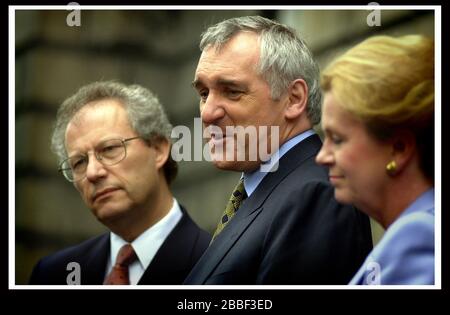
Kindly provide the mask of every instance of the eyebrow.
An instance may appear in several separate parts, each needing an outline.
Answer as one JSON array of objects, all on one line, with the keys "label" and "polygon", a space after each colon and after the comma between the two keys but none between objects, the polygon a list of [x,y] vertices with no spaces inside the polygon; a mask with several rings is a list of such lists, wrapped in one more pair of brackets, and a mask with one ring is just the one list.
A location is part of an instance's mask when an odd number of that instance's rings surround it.
[{"label": "eyebrow", "polygon": [[[109,137],[102,138],[96,143],[93,149],[96,150],[99,146],[105,142],[112,140],[124,140],[131,137],[113,136],[107,136]],[[69,156],[68,154],[68,157],[72,156],[81,155],[87,155],[85,154],[89,151],[79,151],[78,149],[73,151],[75,152],[75,153]],[[66,152],[68,153],[67,150]]]},{"label": "eyebrow", "polygon": [[200,80],[196,79],[194,80],[193,80],[191,84],[194,89],[199,89],[202,85],[203,87],[203,83]]},{"label": "eyebrow", "polygon": [[[247,89],[245,84],[242,83],[235,80],[225,79],[221,78],[214,82],[215,85],[225,87],[233,87],[241,89]],[[206,85],[200,80],[196,79],[191,83],[193,87],[193,88],[198,89]]]},{"label": "eyebrow", "polygon": [[321,125],[323,126],[320,127],[321,129],[324,134],[327,133],[333,132],[331,131],[329,127]]}]

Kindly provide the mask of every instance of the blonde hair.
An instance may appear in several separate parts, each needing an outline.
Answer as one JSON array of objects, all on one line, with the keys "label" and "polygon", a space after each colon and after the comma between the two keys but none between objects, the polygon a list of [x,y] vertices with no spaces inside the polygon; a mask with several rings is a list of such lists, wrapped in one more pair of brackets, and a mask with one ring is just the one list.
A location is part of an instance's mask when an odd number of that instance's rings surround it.
[{"label": "blonde hair", "polygon": [[[408,35],[396,38],[388,36],[376,36],[369,38],[352,48],[332,62],[322,73],[321,84],[322,88],[325,92],[332,91],[335,98],[345,109],[362,120],[371,134],[382,141],[393,135],[396,130],[407,129],[415,133],[424,172],[431,177],[434,172],[434,113],[434,41],[424,36],[418,35]],[[423,142],[429,143],[430,146],[424,145]]]}]

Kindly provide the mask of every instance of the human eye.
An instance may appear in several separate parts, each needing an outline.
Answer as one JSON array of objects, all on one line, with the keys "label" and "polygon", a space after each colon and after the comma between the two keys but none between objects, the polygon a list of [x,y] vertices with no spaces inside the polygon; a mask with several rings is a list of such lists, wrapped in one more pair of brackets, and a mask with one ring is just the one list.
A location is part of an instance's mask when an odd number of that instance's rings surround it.
[{"label": "human eye", "polygon": [[204,89],[198,91],[198,94],[200,98],[200,100],[202,103],[206,102],[209,92],[208,90]]},{"label": "human eye", "polygon": [[338,145],[342,144],[343,140],[343,138],[335,134],[332,134],[330,137],[330,138],[333,143],[333,144]]},{"label": "human eye", "polygon": [[83,156],[77,156],[73,157],[69,160],[70,168],[74,171],[76,172],[82,170],[87,164],[87,157]]},{"label": "human eye", "polygon": [[227,89],[225,92],[228,98],[233,99],[239,99],[242,94],[242,91],[235,89]]},{"label": "human eye", "polygon": [[340,135],[333,131],[327,128],[324,130],[325,140],[327,142],[329,142],[336,146],[341,145],[344,140],[344,138]]},{"label": "human eye", "polygon": [[122,144],[119,140],[115,140],[113,141],[109,141],[103,144],[98,148],[98,152],[100,156],[108,158],[113,157],[122,151]]}]

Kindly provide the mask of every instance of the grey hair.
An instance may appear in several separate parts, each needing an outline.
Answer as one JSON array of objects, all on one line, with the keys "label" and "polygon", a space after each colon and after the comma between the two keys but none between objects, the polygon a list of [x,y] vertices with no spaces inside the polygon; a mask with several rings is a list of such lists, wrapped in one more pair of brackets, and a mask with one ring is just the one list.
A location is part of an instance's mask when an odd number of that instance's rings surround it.
[{"label": "grey hair", "polygon": [[[157,97],[147,89],[137,84],[131,85],[126,85],[118,82],[110,81],[99,81],[81,87],[76,93],[65,100],[58,110],[51,141],[51,149],[57,156],[60,164],[67,156],[65,145],[65,135],[68,124],[80,109],[92,102],[107,99],[114,99],[120,101],[126,110],[130,124],[136,133],[142,138],[147,141],[160,137],[166,138],[170,143],[172,126],[168,119],[164,110]],[[168,161],[164,167],[168,183],[176,176],[176,164],[169,155]],[[167,174],[169,168],[170,175]]]},{"label": "grey hair", "polygon": [[242,31],[247,31],[255,33],[259,35],[260,47],[260,59],[257,69],[258,73],[267,81],[271,89],[271,96],[273,100],[279,100],[282,95],[286,92],[291,82],[300,78],[306,81],[308,88],[308,92],[307,113],[310,121],[314,126],[320,122],[322,96],[320,88],[320,78],[319,68],[305,42],[297,35],[295,30],[287,26],[260,16],[248,16],[228,19],[210,27],[201,35],[200,50],[213,47],[219,51],[233,36]]}]

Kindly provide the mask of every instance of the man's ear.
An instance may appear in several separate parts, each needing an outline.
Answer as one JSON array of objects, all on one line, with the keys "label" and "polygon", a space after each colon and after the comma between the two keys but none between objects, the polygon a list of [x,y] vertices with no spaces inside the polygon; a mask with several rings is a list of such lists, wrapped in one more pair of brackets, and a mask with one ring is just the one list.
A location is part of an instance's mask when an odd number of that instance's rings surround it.
[{"label": "man's ear", "polygon": [[306,106],[308,97],[308,87],[306,83],[303,79],[295,79],[290,85],[288,91],[288,96],[287,105],[285,111],[285,118],[289,120],[296,119],[306,110]]},{"label": "man's ear", "polygon": [[151,140],[151,147],[153,147],[155,151],[155,162],[157,169],[159,169],[163,167],[167,160],[169,156],[171,150],[169,149],[171,148],[169,140],[163,137],[157,137],[157,138]]},{"label": "man's ear", "polygon": [[417,151],[417,146],[416,139],[413,133],[409,131],[398,131],[393,137],[391,141],[392,149],[392,160],[394,160],[397,166],[396,173],[399,173],[406,168],[411,161],[415,155]]}]

